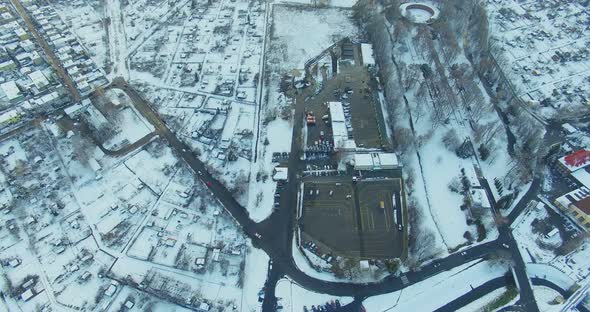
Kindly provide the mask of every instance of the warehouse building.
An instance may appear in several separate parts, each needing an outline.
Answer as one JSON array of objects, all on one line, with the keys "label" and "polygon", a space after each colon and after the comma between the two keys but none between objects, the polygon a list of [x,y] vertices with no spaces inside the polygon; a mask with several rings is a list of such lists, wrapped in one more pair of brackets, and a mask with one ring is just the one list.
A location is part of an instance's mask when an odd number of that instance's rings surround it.
[{"label": "warehouse building", "polygon": [[334,151],[345,151],[347,150],[352,151],[356,149],[356,145],[354,141],[349,136],[348,130],[346,124],[346,120],[341,102],[329,102],[328,104],[329,106],[330,120],[332,128],[334,145]]},{"label": "warehouse building", "polygon": [[356,154],[355,153],[353,161],[355,170],[364,170],[368,171],[381,170],[389,170],[396,169],[400,167],[397,157],[394,153],[380,153],[374,152],[376,153]]}]

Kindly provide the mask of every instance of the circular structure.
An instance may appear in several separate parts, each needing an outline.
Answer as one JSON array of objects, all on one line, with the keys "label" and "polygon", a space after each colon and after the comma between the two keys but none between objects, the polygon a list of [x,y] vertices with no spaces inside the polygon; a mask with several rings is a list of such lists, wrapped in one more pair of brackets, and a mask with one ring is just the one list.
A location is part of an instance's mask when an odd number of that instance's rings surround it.
[{"label": "circular structure", "polygon": [[414,2],[410,2],[401,5],[400,7],[401,15],[403,16],[412,22],[417,23],[423,24],[427,24],[431,23],[438,18],[439,14],[439,10],[431,4]]}]

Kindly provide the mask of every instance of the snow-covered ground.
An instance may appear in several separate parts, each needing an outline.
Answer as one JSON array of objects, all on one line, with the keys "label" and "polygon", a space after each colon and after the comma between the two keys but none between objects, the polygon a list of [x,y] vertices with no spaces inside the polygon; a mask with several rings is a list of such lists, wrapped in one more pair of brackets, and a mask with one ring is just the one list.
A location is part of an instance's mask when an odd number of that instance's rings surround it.
[{"label": "snow-covered ground", "polygon": [[[482,311],[507,291],[507,287],[502,287],[491,292],[469,304],[456,311],[458,312],[475,312]],[[518,296],[512,300],[510,304],[514,303],[518,298]]]},{"label": "snow-covered ground", "polygon": [[413,311],[432,311],[443,306],[447,303],[471,291],[473,287],[477,287],[494,278],[503,276],[508,271],[507,267],[497,264],[491,264],[487,262],[474,261],[434,276],[424,281],[405,288],[400,291],[388,294],[371,297],[362,302],[367,311],[384,311],[388,310]]},{"label": "snow-covered ground", "polygon": [[552,289],[547,287],[541,286],[534,286],[533,291],[540,311],[560,311],[564,304],[558,304],[556,300],[562,296],[559,293]]},{"label": "snow-covered ground", "polygon": [[353,37],[359,32],[350,17],[350,10],[330,8],[317,8],[293,6],[275,5],[273,15],[273,30],[270,49],[266,56],[271,69],[279,68],[283,71],[277,73],[282,75],[296,69],[300,70],[304,68],[305,62],[318,55],[332,44],[345,37]]},{"label": "snow-covered ground", "polygon": [[[411,27],[403,33],[393,52],[404,75],[402,82],[407,85],[404,95],[408,101],[406,108],[397,108],[393,117],[396,128],[394,132],[402,129],[408,132],[409,147],[403,151],[404,172],[409,178],[410,203],[418,209],[419,224],[411,225],[419,228],[418,233],[429,233],[428,255],[420,258],[438,257],[463,246],[495,239],[498,233],[490,210],[487,195],[482,198],[484,205],[480,205],[475,192],[482,189],[478,179],[487,177],[496,200],[512,191],[505,186],[501,195],[494,182],[495,178],[503,185],[511,185],[514,178],[511,169],[514,163],[507,154],[507,139],[500,120],[493,108],[491,102],[476,75],[472,81],[460,82],[469,87],[477,101],[477,109],[465,109],[474,105],[462,102],[463,95],[458,93],[458,80],[451,79],[447,69],[443,68],[443,75],[448,76],[448,85],[439,86],[451,91],[456,102],[445,104],[445,100],[433,97],[429,90],[434,83],[443,84],[438,80],[423,78],[421,64],[431,63],[427,45],[422,42],[416,27]],[[454,60],[454,65],[465,73],[473,70],[464,55],[459,53]],[[473,155],[460,155],[460,148],[469,149],[474,148]],[[484,159],[478,149],[484,144],[489,153]],[[441,75],[435,65],[430,65],[433,75]],[[433,45],[432,50],[442,55],[441,47]],[[397,80],[397,73],[393,73],[391,81]],[[412,117],[413,132],[409,130]]]},{"label": "snow-covered ground", "polygon": [[282,279],[278,281],[275,291],[275,296],[277,297],[279,305],[283,306],[283,311],[294,312],[298,312],[305,311],[305,308],[311,309],[312,304],[316,306],[329,304],[338,300],[342,306],[352,302],[354,298],[350,297],[336,297],[324,294],[322,294],[306,290],[294,282],[288,279]]}]

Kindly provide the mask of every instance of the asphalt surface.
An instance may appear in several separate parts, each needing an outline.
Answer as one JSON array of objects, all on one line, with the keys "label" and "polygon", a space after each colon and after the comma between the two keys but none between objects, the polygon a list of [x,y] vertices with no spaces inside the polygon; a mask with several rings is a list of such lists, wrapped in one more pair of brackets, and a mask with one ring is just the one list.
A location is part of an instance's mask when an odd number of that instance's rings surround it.
[{"label": "asphalt surface", "polygon": [[[448,256],[421,267],[419,271],[411,271],[397,277],[391,275],[378,282],[358,284],[352,283],[323,281],[309,276],[297,268],[292,257],[292,245],[297,190],[300,178],[301,133],[304,107],[302,95],[298,96],[296,101],[292,148],[289,161],[289,181],[286,185],[281,197],[281,208],[274,211],[270,217],[261,223],[256,223],[250,219],[247,210],[236,201],[227,189],[207,172],[205,166],[190,149],[187,145],[180,141],[145,100],[132,88],[123,81],[113,81],[113,86],[120,88],[130,96],[137,110],[155,127],[156,131],[178,154],[207,186],[229,213],[241,226],[245,234],[252,239],[254,245],[264,250],[274,262],[266,286],[267,291],[263,306],[263,311],[276,311],[276,299],[274,295],[274,286],[279,278],[286,275],[306,289],[335,296],[353,296],[361,300],[368,297],[397,291],[437,274],[454,268],[470,261],[509,252],[514,262],[515,275],[521,288],[521,299],[518,304],[526,311],[538,311],[522,260],[508,226],[499,226],[499,238],[494,241],[482,244]],[[402,276],[407,280],[403,283]]]}]

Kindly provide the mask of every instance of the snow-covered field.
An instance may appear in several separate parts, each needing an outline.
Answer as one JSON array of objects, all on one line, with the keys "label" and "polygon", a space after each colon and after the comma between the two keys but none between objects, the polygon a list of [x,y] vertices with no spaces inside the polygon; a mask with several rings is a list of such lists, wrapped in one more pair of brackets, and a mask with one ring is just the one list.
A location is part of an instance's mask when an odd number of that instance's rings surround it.
[{"label": "snow-covered field", "polygon": [[303,69],[305,62],[318,55],[332,44],[345,37],[353,37],[359,32],[350,18],[351,10],[328,8],[315,8],[279,5],[275,5],[273,15],[273,31],[271,39],[271,48],[267,56],[269,65],[273,68],[278,65],[283,71],[277,74],[284,74],[296,69],[299,70]]},{"label": "snow-covered field", "polygon": [[279,305],[283,306],[283,311],[296,312],[305,311],[305,308],[310,309],[312,305],[316,306],[329,304],[338,300],[339,304],[343,306],[353,301],[353,297],[336,297],[324,294],[322,294],[306,290],[294,282],[288,279],[282,279],[278,281],[275,291],[275,296],[277,297]]},{"label": "snow-covered field", "polygon": [[491,264],[487,262],[474,261],[461,266],[434,276],[425,281],[407,287],[400,291],[388,294],[371,297],[362,302],[367,311],[385,311],[389,310],[412,311],[433,311],[443,306],[447,303],[471,291],[473,287],[477,287],[494,278],[503,276],[508,271],[507,267],[497,264]]},{"label": "snow-covered field", "polygon": [[[512,191],[505,187],[501,190],[497,189],[494,180],[504,185],[511,185],[515,178],[511,172],[513,162],[507,154],[507,139],[501,123],[480,81],[474,76],[473,81],[461,82],[464,87],[468,86],[477,103],[477,108],[467,102],[462,94],[450,94],[457,102],[444,104],[446,100],[433,98],[431,90],[435,84],[443,84],[440,80],[423,78],[421,64],[430,63],[431,59],[416,27],[409,27],[400,40],[394,53],[403,71],[403,83],[407,85],[404,94],[409,104],[404,108],[397,108],[395,116],[390,116],[396,126],[395,131],[406,133],[407,137],[401,138],[410,142],[405,150],[401,151],[405,174],[409,179],[410,204],[420,210],[418,224],[413,225],[422,234],[430,232],[425,253],[422,258],[440,256],[463,246],[495,239],[497,232],[487,196],[483,196],[480,201],[476,195],[483,188],[478,179],[487,178],[496,200]],[[464,75],[473,70],[463,54],[459,53],[455,58],[453,68],[460,68]],[[448,86],[435,86],[457,92],[459,80],[448,78]],[[441,46],[432,45],[432,50],[443,55]],[[480,150],[482,145],[490,153],[483,158]],[[470,150],[473,145],[473,153],[462,154],[462,150]],[[431,71],[437,72],[436,65],[430,65]],[[413,131],[410,130],[410,118],[412,119]],[[445,76],[450,74],[443,67]],[[397,80],[397,73],[391,77]]]}]

